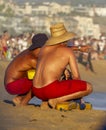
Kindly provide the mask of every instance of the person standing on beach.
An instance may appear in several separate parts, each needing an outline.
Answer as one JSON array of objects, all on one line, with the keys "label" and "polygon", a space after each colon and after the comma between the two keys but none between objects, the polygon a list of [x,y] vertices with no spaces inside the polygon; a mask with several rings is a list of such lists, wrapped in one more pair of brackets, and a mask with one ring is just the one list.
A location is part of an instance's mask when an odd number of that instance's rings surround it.
[{"label": "person standing on beach", "polygon": [[[90,83],[81,80],[75,56],[71,48],[67,47],[67,42],[71,39],[73,39],[76,35],[73,33],[67,31],[63,23],[59,23],[54,25],[50,27],[51,32],[51,36],[47,41],[43,47],[41,49],[39,54],[38,59],[36,70],[36,74],[34,77],[33,82],[33,86],[32,90],[34,95],[40,99],[44,101],[48,101],[48,104],[53,108],[55,108],[57,103],[59,103],[70,100],[80,98],[89,94],[92,92],[92,86]],[[61,81],[59,80],[63,72],[67,65],[69,65],[73,76],[73,80],[65,80]]]},{"label": "person standing on beach", "polygon": [[1,48],[2,54],[2,59],[6,59],[7,51],[8,47],[7,46],[7,41],[9,40],[10,36],[7,30],[6,29],[3,33],[2,38],[1,36],[1,40],[2,50]]},{"label": "person standing on beach", "polygon": [[9,93],[13,95],[19,95],[14,98],[13,99],[13,103],[16,105],[27,105],[29,100],[33,97],[32,92],[31,86],[32,88],[33,84],[32,86],[32,80],[29,80],[27,75],[27,71],[31,69],[35,69],[36,68],[37,60],[38,55],[41,47],[44,45],[48,38],[45,33],[40,33],[35,35],[34,35],[32,39],[32,45],[27,49],[22,52],[13,59],[7,67],[6,71],[5,72],[4,82],[5,88],[7,91]]}]

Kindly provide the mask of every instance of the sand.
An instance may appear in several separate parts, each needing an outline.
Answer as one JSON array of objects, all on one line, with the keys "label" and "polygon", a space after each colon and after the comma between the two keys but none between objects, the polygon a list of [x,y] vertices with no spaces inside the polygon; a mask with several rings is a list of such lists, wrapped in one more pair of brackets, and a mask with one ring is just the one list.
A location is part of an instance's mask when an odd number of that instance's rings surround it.
[{"label": "sand", "polygon": [[[9,94],[5,91],[3,83],[4,73],[7,66],[9,62],[5,61],[0,61],[0,74],[1,72],[0,79],[0,130],[47,130],[106,130],[106,128],[102,128],[105,123],[106,125],[106,119],[105,121],[106,115],[106,111],[98,110],[80,110],[74,109],[70,111],[62,111],[51,109],[42,109],[39,107],[32,105],[25,106],[21,107],[16,107],[12,105],[10,101],[11,101],[14,96]],[[94,68],[96,72],[96,74],[93,73],[88,70],[87,72],[84,67],[82,65],[78,65],[80,70],[81,76],[81,78],[90,82],[93,84],[94,91],[97,92],[106,92],[106,86],[105,88],[106,80],[105,76],[106,74],[106,61],[100,60],[102,61],[92,61],[93,63]],[[8,100],[8,104],[7,102]]]}]

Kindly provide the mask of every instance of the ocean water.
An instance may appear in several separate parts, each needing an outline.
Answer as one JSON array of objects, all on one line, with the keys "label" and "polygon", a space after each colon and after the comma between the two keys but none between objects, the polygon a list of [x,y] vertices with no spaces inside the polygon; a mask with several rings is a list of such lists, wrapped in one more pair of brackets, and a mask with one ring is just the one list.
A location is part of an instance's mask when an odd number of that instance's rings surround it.
[{"label": "ocean water", "polygon": [[85,97],[84,96],[84,100],[91,103],[93,107],[93,109],[98,110],[106,110],[106,93],[100,92],[95,92],[91,94]]},{"label": "ocean water", "polygon": [[[84,100],[87,102],[90,102],[92,105],[94,110],[106,110],[106,93],[100,92],[93,92],[93,93],[85,97],[84,96]],[[30,104],[40,105],[42,102],[43,101],[35,97],[31,99],[29,103]]]}]

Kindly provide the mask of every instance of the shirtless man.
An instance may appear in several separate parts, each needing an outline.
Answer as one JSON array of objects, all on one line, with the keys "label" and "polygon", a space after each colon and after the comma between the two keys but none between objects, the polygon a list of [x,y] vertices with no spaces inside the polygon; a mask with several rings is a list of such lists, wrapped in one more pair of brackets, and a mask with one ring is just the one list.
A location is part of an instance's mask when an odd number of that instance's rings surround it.
[{"label": "shirtless man", "polygon": [[44,45],[48,38],[45,34],[41,33],[34,35],[32,39],[32,45],[27,49],[22,52],[13,59],[8,66],[5,72],[4,83],[6,89],[8,93],[9,93],[13,95],[18,95],[13,100],[14,104],[17,105],[27,105],[29,100],[32,98],[32,89],[31,91],[32,84],[32,80],[29,80],[27,76],[27,71],[31,69],[35,69],[36,67],[37,59],[40,48]]},{"label": "shirtless man", "polygon": [[[71,48],[67,47],[67,44],[68,40],[72,39],[76,36],[75,35],[74,33],[67,32],[67,31],[63,23],[58,23],[58,24],[51,26],[50,31],[51,29],[51,36],[44,46],[41,49],[38,58],[37,66],[36,70],[36,74],[34,77],[33,82],[33,86],[32,90],[34,94],[37,97],[43,100],[44,101],[48,101],[49,105],[53,108],[55,108],[57,103],[59,103],[70,100],[80,98],[89,94],[92,92],[92,86],[90,83],[81,80],[77,65],[75,56]],[[63,72],[67,65],[69,65],[73,76],[73,80],[66,80],[60,81],[60,78]]]},{"label": "shirtless man", "polygon": [[2,59],[5,59],[6,58],[7,46],[7,41],[9,40],[10,36],[8,32],[9,31],[4,31],[2,36],[1,39],[2,51]]}]

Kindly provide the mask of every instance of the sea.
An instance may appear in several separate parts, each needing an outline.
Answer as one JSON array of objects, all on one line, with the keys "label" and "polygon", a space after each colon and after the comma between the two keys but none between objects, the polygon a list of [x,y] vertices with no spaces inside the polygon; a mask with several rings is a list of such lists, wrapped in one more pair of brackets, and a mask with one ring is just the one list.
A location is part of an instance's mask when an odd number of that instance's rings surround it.
[{"label": "sea", "polygon": [[[92,108],[95,110],[106,110],[106,93],[102,92],[93,92],[93,93],[89,95],[84,97],[85,102],[88,102],[92,104]],[[35,97],[33,98],[29,101],[29,104],[40,105],[42,102],[43,101]]]}]

